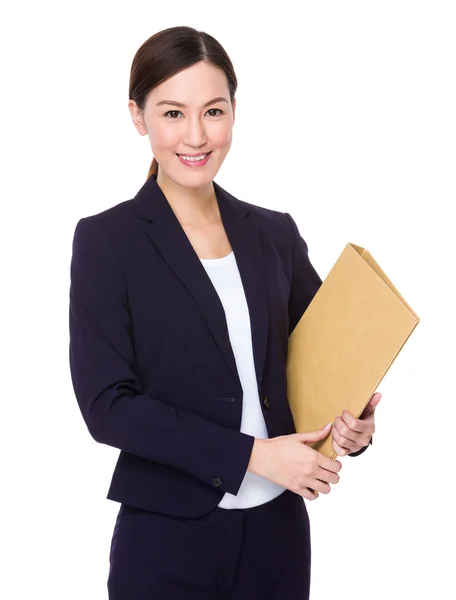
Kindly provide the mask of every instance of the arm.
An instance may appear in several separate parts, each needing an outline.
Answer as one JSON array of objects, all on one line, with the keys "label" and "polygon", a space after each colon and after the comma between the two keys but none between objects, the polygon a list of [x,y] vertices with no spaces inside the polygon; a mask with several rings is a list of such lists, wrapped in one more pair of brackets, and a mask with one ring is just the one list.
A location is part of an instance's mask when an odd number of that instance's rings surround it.
[{"label": "arm", "polygon": [[301,236],[295,222],[289,213],[284,213],[288,220],[291,230],[293,250],[292,259],[292,283],[290,293],[288,309],[289,315],[289,337],[302,316],[321,285],[322,281],[309,259],[308,252],[308,247],[305,241]]},{"label": "arm", "polygon": [[91,436],[97,441],[138,456],[183,470],[213,486],[213,479],[218,476],[223,481],[219,489],[236,495],[246,472],[255,437],[223,426],[149,396],[140,393],[141,386],[134,372],[134,350],[131,338],[131,327],[125,278],[110,241],[97,221],[87,217],[77,223],[72,246],[69,322],[70,339],[69,355],[72,383],[80,409]]},{"label": "arm", "polygon": [[[322,283],[322,281],[309,259],[308,254],[308,247],[305,241],[301,236],[295,222],[289,213],[285,213],[290,224],[293,238],[293,261],[292,266],[293,272],[291,289],[289,303],[289,317],[290,321],[289,334],[290,335],[304,313]],[[364,452],[372,442],[372,436],[368,444],[358,451],[347,455],[353,457],[358,456]]]}]

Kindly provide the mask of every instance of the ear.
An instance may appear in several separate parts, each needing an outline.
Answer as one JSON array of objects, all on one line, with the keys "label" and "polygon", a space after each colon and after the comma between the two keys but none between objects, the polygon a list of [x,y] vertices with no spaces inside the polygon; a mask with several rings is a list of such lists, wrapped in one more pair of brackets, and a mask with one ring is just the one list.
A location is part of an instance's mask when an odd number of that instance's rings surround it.
[{"label": "ear", "polygon": [[233,98],[232,102],[233,118],[233,123],[234,125],[235,117],[236,102],[236,98]]},{"label": "ear", "polygon": [[130,99],[128,102],[128,106],[131,116],[133,123],[139,134],[143,136],[147,134],[147,130],[144,123],[143,114],[138,107],[134,100]]}]

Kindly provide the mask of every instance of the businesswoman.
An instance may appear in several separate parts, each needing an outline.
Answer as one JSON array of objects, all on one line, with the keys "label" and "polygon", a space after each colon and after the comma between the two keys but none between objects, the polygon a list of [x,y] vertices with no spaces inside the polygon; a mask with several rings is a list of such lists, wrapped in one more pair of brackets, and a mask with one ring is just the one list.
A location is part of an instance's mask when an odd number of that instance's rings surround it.
[{"label": "businesswoman", "polygon": [[112,536],[107,584],[110,600],[304,600],[309,598],[311,557],[309,520],[304,499],[312,500],[338,482],[341,463],[329,459],[306,444],[331,436],[337,454],[358,455],[367,448],[374,430],[374,409],[381,396],[375,393],[359,420],[345,410],[329,428],[304,434],[296,432],[287,398],[286,371],[287,341],[322,282],[309,260],[308,248],[290,214],[238,200],[213,180],[230,149],[235,111],[236,76],[226,52],[212,36],[189,27],[173,27],[155,34],[139,48],[132,63],[128,106],[137,132],[149,136],[154,157],[147,180],[134,197],[78,221],[74,234],[71,264],[70,311],[70,367],[75,394],[89,431],[96,441],[120,449],[107,497],[121,504]]}]

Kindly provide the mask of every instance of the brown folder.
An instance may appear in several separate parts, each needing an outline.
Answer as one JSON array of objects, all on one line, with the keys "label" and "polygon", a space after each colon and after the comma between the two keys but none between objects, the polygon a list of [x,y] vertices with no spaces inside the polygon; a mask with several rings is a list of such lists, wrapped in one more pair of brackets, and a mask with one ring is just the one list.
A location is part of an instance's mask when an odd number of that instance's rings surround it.
[{"label": "brown folder", "polygon": [[[320,429],[347,409],[358,419],[386,373],[419,321],[418,317],[367,250],[350,242],[344,249],[302,316],[289,338],[287,365],[287,378],[288,398],[297,432],[307,432]],[[326,456],[334,459],[338,456],[332,447],[331,432],[326,438],[308,445]]]}]

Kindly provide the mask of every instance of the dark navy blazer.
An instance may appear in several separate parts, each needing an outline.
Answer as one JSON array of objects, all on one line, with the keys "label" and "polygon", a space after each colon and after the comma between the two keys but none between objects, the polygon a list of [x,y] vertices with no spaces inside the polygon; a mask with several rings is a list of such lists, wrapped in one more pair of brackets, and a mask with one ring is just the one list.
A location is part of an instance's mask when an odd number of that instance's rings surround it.
[{"label": "dark navy blazer", "polygon": [[[97,214],[80,219],[76,225],[72,248],[69,323],[70,336],[69,355],[72,380],[76,398],[89,432],[96,441],[120,449],[107,498],[136,507],[182,517],[200,517],[212,510],[226,492],[237,495],[249,462],[254,436],[240,432],[243,392],[229,338],[225,314],[218,294],[153,174],[134,197]],[[269,437],[296,433],[287,395],[286,366],[288,339],[322,282],[308,257],[308,248],[290,214],[265,208],[235,198],[213,181],[221,217],[239,269],[249,309],[258,391]]]}]

